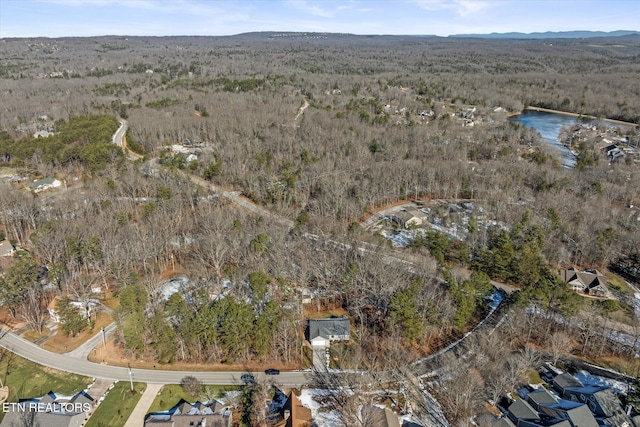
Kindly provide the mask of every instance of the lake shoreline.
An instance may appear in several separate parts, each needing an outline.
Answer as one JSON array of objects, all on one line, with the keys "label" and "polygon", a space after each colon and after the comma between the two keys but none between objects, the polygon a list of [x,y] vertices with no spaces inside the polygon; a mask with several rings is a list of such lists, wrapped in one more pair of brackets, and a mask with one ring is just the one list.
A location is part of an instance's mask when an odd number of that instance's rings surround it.
[{"label": "lake shoreline", "polygon": [[[600,118],[593,116],[563,111],[550,109],[541,107],[530,106],[524,108],[523,112],[528,110],[531,111],[535,111],[549,113],[564,115],[579,118],[583,118],[591,120],[601,120],[605,122],[632,127],[636,127],[640,126],[639,124],[612,119],[604,118]],[[522,112],[518,112],[509,116],[516,116],[522,114]]]}]

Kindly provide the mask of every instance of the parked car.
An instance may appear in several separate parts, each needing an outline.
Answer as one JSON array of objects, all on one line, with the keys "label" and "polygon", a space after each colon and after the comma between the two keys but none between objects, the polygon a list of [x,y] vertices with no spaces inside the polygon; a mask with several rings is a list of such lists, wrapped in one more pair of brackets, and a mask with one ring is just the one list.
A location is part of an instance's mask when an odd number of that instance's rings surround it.
[{"label": "parked car", "polygon": [[277,369],[271,368],[270,369],[266,369],[265,372],[266,375],[279,375],[280,373],[281,372]]},{"label": "parked car", "polygon": [[244,383],[248,383],[247,384],[255,382],[255,379],[253,375],[249,374],[245,374],[241,375],[241,379]]}]

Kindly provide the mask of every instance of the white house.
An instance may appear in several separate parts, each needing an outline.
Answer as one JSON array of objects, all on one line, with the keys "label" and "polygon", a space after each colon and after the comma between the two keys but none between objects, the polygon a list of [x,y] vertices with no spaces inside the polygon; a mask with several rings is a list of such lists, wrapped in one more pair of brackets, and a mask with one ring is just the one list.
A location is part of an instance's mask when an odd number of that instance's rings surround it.
[{"label": "white house", "polygon": [[0,255],[1,257],[5,257],[12,256],[13,254],[16,250],[14,246],[7,240],[4,240],[0,242]]}]

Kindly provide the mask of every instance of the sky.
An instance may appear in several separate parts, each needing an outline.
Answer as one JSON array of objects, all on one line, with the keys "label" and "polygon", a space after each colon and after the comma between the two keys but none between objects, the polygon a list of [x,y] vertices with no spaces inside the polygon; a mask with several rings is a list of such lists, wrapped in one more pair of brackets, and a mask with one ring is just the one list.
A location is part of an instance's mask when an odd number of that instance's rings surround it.
[{"label": "sky", "polygon": [[115,35],[146,36],[191,35],[232,35],[246,32],[268,31],[325,32],[363,34],[447,35],[452,34],[589,30],[595,31],[640,30],[640,1],[636,0],[0,0],[0,38],[45,36],[50,37]]}]

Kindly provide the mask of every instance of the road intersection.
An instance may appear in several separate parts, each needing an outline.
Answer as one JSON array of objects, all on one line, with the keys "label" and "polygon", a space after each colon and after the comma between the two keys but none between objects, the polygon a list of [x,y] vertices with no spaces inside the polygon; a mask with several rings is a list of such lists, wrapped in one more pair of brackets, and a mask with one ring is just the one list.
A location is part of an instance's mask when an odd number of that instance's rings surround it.
[{"label": "road intersection", "polygon": [[[43,349],[31,342],[9,331],[3,329],[0,339],[0,346],[18,355],[41,365],[60,370],[90,377],[124,381],[130,380],[154,384],[178,384],[186,376],[196,376],[203,384],[224,385],[239,385],[244,384],[239,377],[249,371],[239,372],[183,371],[156,369],[144,369],[120,367],[91,362],[86,357],[91,350],[92,346],[83,346],[80,351],[74,351],[64,354],[56,354]],[[313,371],[304,371],[282,372],[277,376],[270,376],[268,380],[263,372],[250,372],[259,382],[263,381],[282,386],[299,387],[314,382]],[[99,344],[102,339],[102,330],[89,341]]]}]

